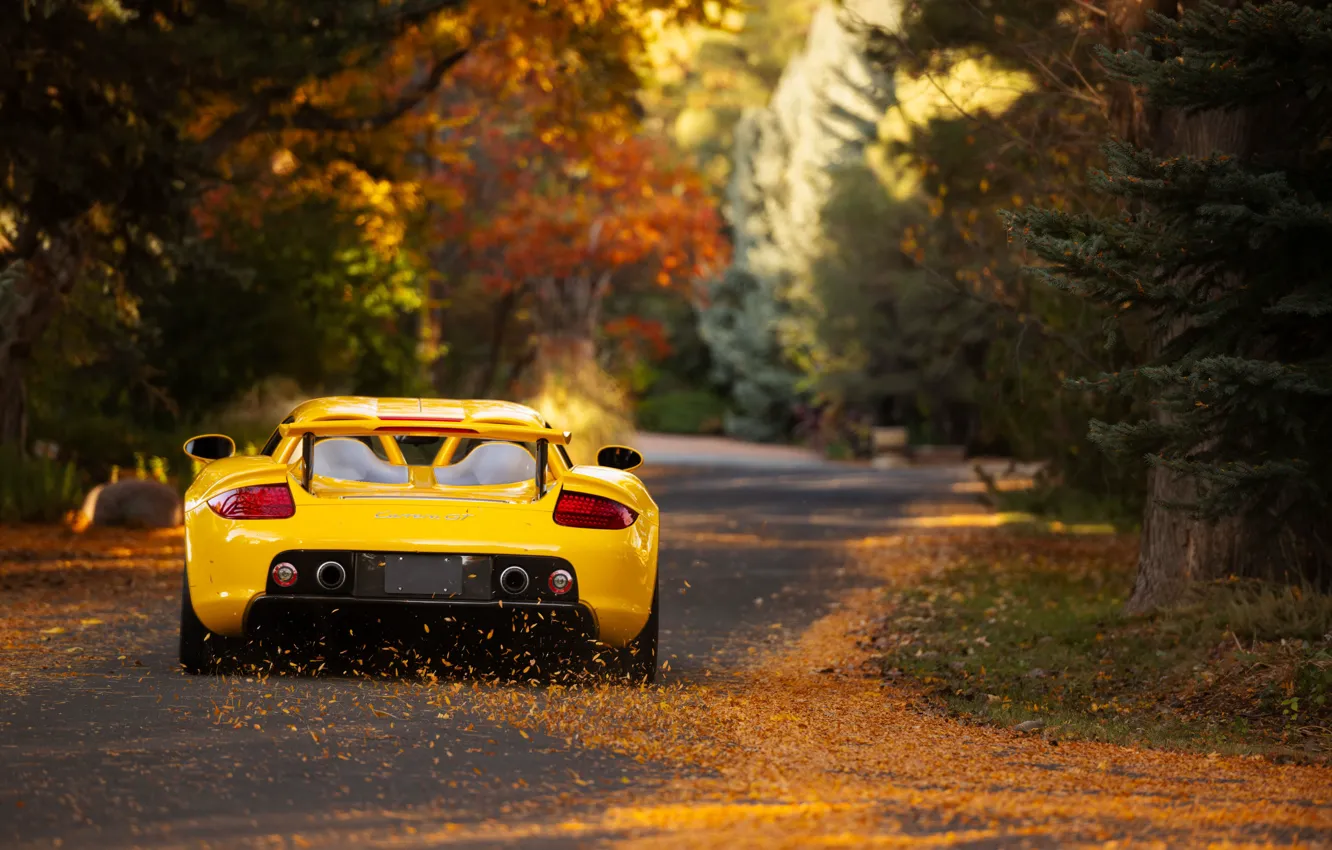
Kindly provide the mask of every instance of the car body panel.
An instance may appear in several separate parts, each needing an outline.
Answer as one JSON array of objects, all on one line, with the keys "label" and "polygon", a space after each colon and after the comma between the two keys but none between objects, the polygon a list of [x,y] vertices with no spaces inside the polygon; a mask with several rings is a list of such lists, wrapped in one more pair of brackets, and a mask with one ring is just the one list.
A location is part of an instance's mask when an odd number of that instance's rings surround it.
[{"label": "car body panel", "polygon": [[[301,437],[309,423],[364,416],[367,422],[437,422],[462,414],[457,424],[476,429],[481,437],[504,439],[525,433],[556,434],[534,410],[505,402],[398,399],[333,398],[301,404],[284,424],[290,433],[280,436],[270,455],[225,458],[206,464],[185,495],[187,581],[195,614],[209,630],[228,637],[244,635],[247,609],[265,593],[273,557],[288,549],[312,549],[489,555],[551,555],[569,560],[576,572],[578,602],[590,612],[600,641],[622,647],[640,633],[649,616],[656,575],[659,540],[659,511],[643,483],[631,473],[600,467],[569,467],[560,453],[550,452],[546,493],[537,499],[535,481],[488,487],[437,486],[429,467],[415,467],[408,485],[390,485],[312,478],[311,493],[302,487]],[[260,484],[286,484],[296,505],[293,517],[283,519],[226,519],[209,508],[209,499],[234,488]],[[610,530],[565,527],[554,523],[553,512],[560,493],[567,490],[610,498],[629,507],[639,516],[626,530]],[[453,446],[464,437],[444,435]],[[448,443],[439,455],[452,457]]]}]

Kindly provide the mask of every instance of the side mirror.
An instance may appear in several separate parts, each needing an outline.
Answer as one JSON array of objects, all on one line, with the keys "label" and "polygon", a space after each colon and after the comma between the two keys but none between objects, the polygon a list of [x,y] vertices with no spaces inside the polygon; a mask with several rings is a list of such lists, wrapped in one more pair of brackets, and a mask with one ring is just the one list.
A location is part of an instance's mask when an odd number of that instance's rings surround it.
[{"label": "side mirror", "polygon": [[628,447],[611,445],[600,449],[597,456],[597,465],[627,471],[635,469],[642,465],[643,459],[641,453],[634,449]]},{"label": "side mirror", "polygon": [[183,446],[184,453],[192,459],[206,463],[215,460],[230,457],[235,454],[236,447],[234,442],[229,436],[214,434],[197,436],[187,441]]}]

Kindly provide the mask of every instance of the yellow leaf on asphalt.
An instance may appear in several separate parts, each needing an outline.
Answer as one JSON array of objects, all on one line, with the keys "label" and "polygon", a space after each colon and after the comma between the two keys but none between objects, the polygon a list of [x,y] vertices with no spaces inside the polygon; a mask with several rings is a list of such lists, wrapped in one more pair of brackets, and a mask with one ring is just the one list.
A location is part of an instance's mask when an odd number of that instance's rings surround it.
[{"label": "yellow leaf on asphalt", "polygon": [[85,618],[80,620],[80,625],[87,626],[99,625],[104,624],[104,621],[98,618]]},{"label": "yellow leaf on asphalt", "polygon": [[49,629],[42,630],[41,634],[60,634],[65,633],[66,629],[62,627],[57,626]]}]

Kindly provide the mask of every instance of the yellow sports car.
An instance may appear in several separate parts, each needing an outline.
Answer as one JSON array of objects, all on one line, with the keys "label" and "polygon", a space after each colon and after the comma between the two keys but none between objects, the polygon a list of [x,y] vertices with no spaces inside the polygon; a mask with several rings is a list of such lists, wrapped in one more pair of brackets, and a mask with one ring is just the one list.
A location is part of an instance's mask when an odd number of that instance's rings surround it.
[{"label": "yellow sports car", "polygon": [[593,641],[614,662],[613,669],[639,681],[653,681],[657,664],[659,511],[642,482],[630,472],[643,462],[635,450],[615,445],[600,450],[597,465],[573,466],[566,449],[571,434],[552,429],[534,409],[508,402],[334,397],[304,402],[282,421],[258,455],[240,457],[226,435],[203,435],[186,442],[185,454],[205,464],[185,496],[185,566],[180,629],[180,665],[191,674],[210,670],[245,641],[298,634],[321,643],[357,633],[373,638],[380,630],[406,634],[420,643],[448,634],[455,645],[500,642],[518,645],[547,668],[560,663],[561,636]]}]

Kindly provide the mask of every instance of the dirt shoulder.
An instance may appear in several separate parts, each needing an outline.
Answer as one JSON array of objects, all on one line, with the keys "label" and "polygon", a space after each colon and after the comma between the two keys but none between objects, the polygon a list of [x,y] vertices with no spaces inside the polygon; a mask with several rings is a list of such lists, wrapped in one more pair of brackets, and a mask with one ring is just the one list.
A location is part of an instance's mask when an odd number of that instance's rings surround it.
[{"label": "dirt shoulder", "polygon": [[[914,549],[882,553],[876,567],[887,581],[876,613],[862,637],[871,668],[953,714],[1005,726],[1041,727],[1041,735],[1197,751],[1261,755],[1278,760],[1332,764],[1332,597],[1286,586],[1234,581],[1201,586],[1179,607],[1141,618],[1122,613],[1132,582],[1138,542],[1132,536],[1075,537],[996,531],[918,542]],[[928,574],[906,581],[913,562],[930,564]]]},{"label": "dirt shoulder", "polygon": [[148,621],[160,620],[162,610],[178,603],[183,559],[183,535],[179,529],[153,532],[95,528],[79,534],[59,525],[0,526],[0,594],[5,612],[0,619],[0,691],[22,691],[35,674],[46,677],[78,675],[92,665],[134,666],[137,638]]}]

